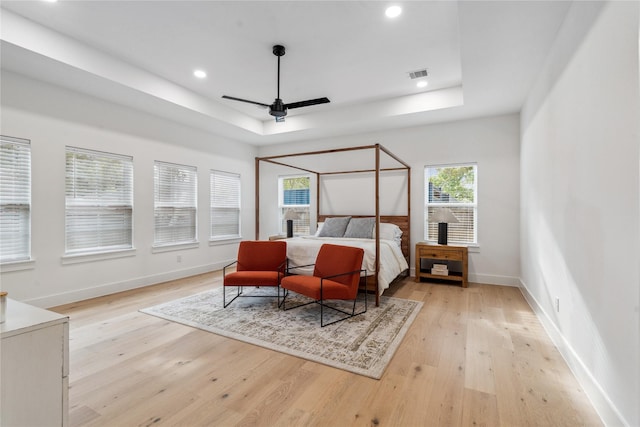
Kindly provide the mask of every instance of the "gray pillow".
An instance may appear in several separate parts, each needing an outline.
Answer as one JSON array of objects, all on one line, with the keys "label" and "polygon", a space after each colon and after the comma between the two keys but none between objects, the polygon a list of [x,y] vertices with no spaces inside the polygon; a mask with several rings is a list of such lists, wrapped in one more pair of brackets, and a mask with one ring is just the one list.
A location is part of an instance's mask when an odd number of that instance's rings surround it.
[{"label": "gray pillow", "polygon": [[349,222],[344,235],[345,238],[364,238],[371,239],[373,235],[373,231],[375,223],[375,218],[352,218]]},{"label": "gray pillow", "polygon": [[351,217],[335,217],[333,218],[327,218],[318,236],[321,237],[343,237],[344,234]]}]

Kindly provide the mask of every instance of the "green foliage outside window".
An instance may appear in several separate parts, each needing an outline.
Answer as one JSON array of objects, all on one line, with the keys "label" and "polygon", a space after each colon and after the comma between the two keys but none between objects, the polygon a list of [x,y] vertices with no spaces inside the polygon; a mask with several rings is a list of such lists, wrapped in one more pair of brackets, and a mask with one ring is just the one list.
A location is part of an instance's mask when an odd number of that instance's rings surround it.
[{"label": "green foliage outside window", "polygon": [[437,174],[430,176],[429,180],[434,188],[439,188],[441,192],[449,195],[452,200],[463,203],[474,203],[474,185],[475,175],[473,166],[465,166],[461,167],[447,167],[437,168]]},{"label": "green foliage outside window", "polygon": [[309,189],[310,185],[310,181],[309,177],[297,177],[293,178],[289,178],[283,179],[283,189],[286,190],[305,189]]}]

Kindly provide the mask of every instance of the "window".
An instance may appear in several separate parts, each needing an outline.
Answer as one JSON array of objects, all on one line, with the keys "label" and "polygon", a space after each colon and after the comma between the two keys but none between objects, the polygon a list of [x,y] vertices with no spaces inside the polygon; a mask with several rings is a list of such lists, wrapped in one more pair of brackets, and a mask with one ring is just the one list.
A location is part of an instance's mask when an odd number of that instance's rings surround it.
[{"label": "window", "polygon": [[280,218],[280,233],[286,233],[286,222],[284,218],[287,211],[291,210],[299,217],[293,221],[293,231],[294,235],[305,235],[310,233],[310,176],[288,176],[279,178],[279,196]]},{"label": "window", "polygon": [[477,243],[477,165],[472,164],[425,167],[425,221],[427,225],[424,238],[429,241],[437,241],[438,227],[437,223],[430,222],[429,217],[434,214],[436,208],[448,208],[459,222],[448,224],[448,241],[452,243],[473,244]]},{"label": "window", "polygon": [[240,238],[240,175],[212,170],[210,172],[210,219],[211,223],[210,238],[213,240],[236,238]]},{"label": "window", "polygon": [[30,141],[0,135],[0,263],[16,262],[30,260],[30,240],[31,184],[31,168]]},{"label": "window", "polygon": [[106,252],[132,248],[133,179],[133,170],[132,157],[77,148],[66,147],[65,253],[69,255]]},{"label": "window", "polygon": [[154,167],[154,217],[155,227],[154,246],[165,246],[197,242],[197,169],[192,167],[156,161]]}]

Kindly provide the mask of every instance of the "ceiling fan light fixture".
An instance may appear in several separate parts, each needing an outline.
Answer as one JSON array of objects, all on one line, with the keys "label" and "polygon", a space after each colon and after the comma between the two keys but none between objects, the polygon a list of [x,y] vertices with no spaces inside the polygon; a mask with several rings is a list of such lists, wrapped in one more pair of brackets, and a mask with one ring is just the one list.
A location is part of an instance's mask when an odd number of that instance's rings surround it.
[{"label": "ceiling fan light fixture", "polygon": [[389,18],[395,18],[399,16],[402,12],[402,8],[400,6],[394,5],[389,7],[385,10],[385,15]]}]

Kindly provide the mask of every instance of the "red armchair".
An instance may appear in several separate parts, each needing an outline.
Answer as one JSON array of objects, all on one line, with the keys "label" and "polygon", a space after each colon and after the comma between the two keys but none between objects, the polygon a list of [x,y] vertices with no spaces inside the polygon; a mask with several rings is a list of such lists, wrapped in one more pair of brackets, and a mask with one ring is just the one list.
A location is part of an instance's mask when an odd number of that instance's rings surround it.
[{"label": "red armchair", "polygon": [[[323,244],[317,256],[313,276],[299,275],[292,275],[285,277],[281,280],[281,286],[284,290],[282,305],[283,309],[291,309],[314,303],[320,304],[320,322],[322,327],[335,323],[366,312],[367,308],[367,290],[365,285],[364,309],[356,314],[355,310],[361,274],[364,271],[366,284],[366,270],[361,270],[364,251],[360,248],[328,244]],[[285,303],[289,290],[313,299],[313,301],[287,308]],[[326,304],[326,300],[353,300],[353,307],[348,311]],[[347,315],[347,316],[325,324],[323,308],[327,308]]]},{"label": "red armchair", "polygon": [[[247,286],[260,287],[275,287],[277,291],[278,307],[282,304],[280,300],[280,283],[285,274],[287,265],[286,246],[286,241],[242,241],[239,246],[237,260],[223,267],[223,307],[225,308],[243,294],[243,287]],[[237,287],[237,293],[230,301],[226,301],[226,287]],[[236,271],[227,274],[226,270],[237,263]]]}]

